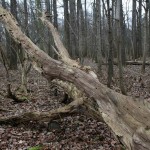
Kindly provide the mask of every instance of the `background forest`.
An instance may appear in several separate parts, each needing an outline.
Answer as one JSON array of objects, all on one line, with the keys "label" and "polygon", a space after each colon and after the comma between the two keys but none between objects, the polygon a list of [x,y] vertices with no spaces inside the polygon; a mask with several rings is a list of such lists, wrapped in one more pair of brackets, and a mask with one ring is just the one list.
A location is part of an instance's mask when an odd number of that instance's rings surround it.
[{"label": "background forest", "polygon": [[[146,106],[146,112],[150,107],[150,71],[149,67],[150,63],[149,59],[150,53],[150,1],[148,0],[52,0],[0,0],[0,6],[11,12],[13,20],[17,19],[18,25],[24,34],[31,39],[31,41],[52,58],[71,66],[73,62],[68,63],[67,60],[60,51],[61,47],[64,51],[63,45],[58,46],[53,31],[58,30],[62,42],[68,51],[67,57],[72,58],[77,63],[81,64],[80,70],[84,70],[87,74],[91,72],[98,75],[91,85],[99,81],[108,87],[119,93],[137,98],[139,102]],[[7,29],[7,21],[3,21],[2,11],[0,10],[0,36],[0,69],[1,67],[0,80],[0,148],[10,150],[15,148],[25,149],[33,146],[37,149],[89,149],[112,150],[118,150],[125,149],[124,144],[128,147],[128,139],[124,142],[114,135],[119,127],[119,123],[113,128],[111,123],[104,120],[105,124],[98,120],[94,111],[94,117],[90,114],[86,114],[84,109],[78,108],[76,114],[62,118],[58,115],[56,120],[42,122],[37,116],[44,114],[29,113],[28,115],[36,119],[30,120],[26,114],[28,112],[33,111],[45,112],[62,106],[66,107],[70,105],[77,96],[70,93],[65,88],[67,87],[57,81],[49,82],[41,76],[44,71],[40,74],[42,66],[40,61],[40,65],[31,58],[32,52],[28,52],[22,45],[17,38],[17,31],[15,36],[13,26]],[[43,14],[48,21],[52,23],[55,28],[46,26],[42,19]],[[95,101],[87,104],[95,108]],[[76,87],[87,94],[86,87],[82,89]],[[106,92],[106,97],[111,99],[109,93]],[[66,73],[72,82],[76,82]],[[14,114],[20,117],[13,119]],[[23,117],[25,117],[26,123],[24,123]],[[89,96],[88,98],[95,99],[95,98]],[[48,113],[47,117],[52,118]],[[50,71],[55,73],[55,69]],[[89,78],[85,76],[85,81]],[[112,100],[116,106],[116,101]],[[133,108],[129,106],[129,111]],[[125,99],[120,96],[116,96],[120,98]],[[36,72],[33,68],[37,68]],[[103,100],[103,96],[99,95]],[[68,113],[71,108],[69,106]],[[79,136],[83,135],[83,139]],[[18,30],[18,35],[21,33]],[[127,134],[121,131],[122,134]],[[96,90],[95,95],[98,93]]]}]

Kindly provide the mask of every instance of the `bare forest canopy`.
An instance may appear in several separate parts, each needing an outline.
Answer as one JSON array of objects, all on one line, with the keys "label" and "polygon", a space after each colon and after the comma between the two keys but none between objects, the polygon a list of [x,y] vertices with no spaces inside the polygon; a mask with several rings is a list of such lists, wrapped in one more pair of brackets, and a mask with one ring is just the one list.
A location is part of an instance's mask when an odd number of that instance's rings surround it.
[{"label": "bare forest canopy", "polygon": [[[82,4],[81,0],[63,0],[63,5],[62,7],[64,15],[63,23],[59,25],[58,14],[58,1],[54,0],[49,0],[21,1],[11,0],[9,6],[6,0],[2,0],[0,11],[0,20],[1,24],[0,29],[1,33],[0,40],[0,44],[1,60],[6,70],[7,86],[7,97],[14,99],[15,102],[24,102],[28,97],[27,80],[27,76],[32,66],[36,70],[51,83],[55,83],[63,88],[69,96],[73,98],[70,103],[62,107],[57,108],[47,112],[33,111],[27,112],[12,116],[0,117],[0,124],[10,124],[15,122],[17,124],[32,121],[46,121],[65,116],[75,112],[78,107],[82,107],[86,114],[106,123],[112,130],[121,143],[128,149],[150,150],[150,109],[143,103],[129,96],[125,96],[127,93],[124,81],[123,71],[127,64],[141,66],[141,73],[145,74],[145,66],[150,64],[148,60],[150,52],[149,40],[150,38],[150,9],[150,1],[140,1],[133,0],[132,11],[132,30],[129,26],[129,22],[126,23],[125,18],[129,12],[124,12],[122,0],[117,0],[113,1],[109,0],[93,0],[91,5],[92,15],[88,13],[86,0]],[[21,86],[13,92],[11,89],[10,75],[9,71],[21,69]],[[111,89],[114,76],[114,64],[118,66],[119,85],[122,94],[116,92]],[[99,82],[99,76],[101,77],[103,73],[102,69],[103,65],[107,66],[107,87]],[[85,59],[89,58],[95,63],[97,67],[91,66],[84,66]],[[143,8],[145,13],[143,14]]]},{"label": "bare forest canopy", "polygon": [[[74,58],[78,58],[85,57],[89,57],[98,62],[99,55],[103,56],[103,61],[107,61],[109,54],[109,45],[110,41],[108,38],[110,32],[109,31],[108,17],[110,18],[110,22],[112,23],[110,28],[115,29],[116,25],[115,21],[117,12],[116,11],[116,1],[107,0],[102,0],[99,4],[95,1],[89,0],[83,0],[75,1],[71,4],[67,1],[64,5],[64,0],[56,0],[56,4],[51,0],[27,0],[26,3],[27,15],[26,13],[27,21],[25,18],[24,1],[20,0],[13,2],[14,6],[11,5],[11,1],[6,0],[2,0],[1,4],[8,9],[12,6],[17,8],[13,12],[17,18],[20,26],[21,26],[23,31],[28,33],[33,42],[39,45],[43,50],[52,55],[55,55],[52,48],[48,38],[47,39],[48,32],[46,28],[43,28],[38,18],[41,14],[40,12],[46,11],[49,15],[49,19],[54,23],[61,33],[61,37],[69,51],[70,55]],[[145,38],[144,40],[145,26],[144,24],[145,20],[145,16],[146,2],[138,1],[135,4],[132,0],[122,1],[121,7],[120,14],[122,25],[122,35],[123,39],[122,58],[122,62],[125,63],[125,60],[137,59],[142,57],[145,49],[144,44]],[[117,58],[118,54],[116,42],[118,37],[114,36],[112,41],[113,53],[113,57]],[[3,32],[4,32],[1,27],[2,39],[5,39]],[[100,33],[100,41],[98,39],[99,31]],[[95,12],[99,11],[100,15]],[[96,30],[100,27],[100,31]],[[41,33],[37,35],[38,31]],[[24,26],[28,23],[27,27]],[[98,52],[101,51],[102,55]],[[148,53],[149,56],[149,50]]]}]

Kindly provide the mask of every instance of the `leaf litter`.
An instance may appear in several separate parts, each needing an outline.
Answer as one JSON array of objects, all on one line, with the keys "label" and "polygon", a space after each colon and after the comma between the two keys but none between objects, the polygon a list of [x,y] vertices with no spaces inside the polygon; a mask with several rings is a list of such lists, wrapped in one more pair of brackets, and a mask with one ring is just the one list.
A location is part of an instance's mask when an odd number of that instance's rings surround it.
[{"label": "leaf litter", "polygon": [[[79,112],[66,117],[57,119],[53,121],[50,128],[48,128],[48,122],[37,122],[31,121],[25,124],[21,124],[17,126],[5,125],[0,125],[0,150],[24,150],[28,149],[32,147],[38,148],[42,150],[121,150],[122,146],[116,138],[108,126],[105,124],[85,115],[79,109]],[[52,109],[65,105],[61,103],[64,94],[63,89],[57,87],[59,92],[58,96],[55,96],[53,91],[47,81],[36,72],[32,69],[29,74],[28,81],[28,85],[29,93],[31,98],[28,102],[20,103],[14,103],[12,99],[7,98],[3,96],[6,90],[6,84],[5,71],[1,63],[0,66],[1,71],[0,76],[0,117],[16,115],[26,112],[33,111],[49,111]],[[150,85],[148,81],[150,81],[149,75],[150,75],[149,67],[147,67],[147,71],[144,76],[140,74],[138,66],[129,66],[124,69],[124,76],[126,83],[126,87],[129,95],[141,99],[146,99],[150,98]],[[20,84],[20,79],[21,77],[19,71],[11,71],[12,86],[12,90],[15,90]],[[112,88],[118,92],[120,92],[119,87],[118,69],[115,67],[115,77],[113,83]],[[105,67],[103,70],[103,76],[99,79],[103,84],[107,84],[107,70]],[[142,82],[140,81],[142,78]]]}]

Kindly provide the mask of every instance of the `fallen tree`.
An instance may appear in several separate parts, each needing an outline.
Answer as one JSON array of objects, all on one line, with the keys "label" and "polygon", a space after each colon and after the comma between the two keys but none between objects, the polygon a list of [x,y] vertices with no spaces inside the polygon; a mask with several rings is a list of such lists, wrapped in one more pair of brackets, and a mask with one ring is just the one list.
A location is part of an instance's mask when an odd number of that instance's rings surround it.
[{"label": "fallen tree", "polygon": [[[125,64],[128,65],[142,65],[144,63],[141,61],[126,61]],[[150,65],[150,62],[145,62],[145,65]],[[118,65],[118,62],[113,62],[114,65]],[[104,63],[101,65],[108,65],[108,63]]]},{"label": "fallen tree", "polygon": [[[12,116],[5,118],[0,118],[1,123],[12,121],[16,121],[16,119],[23,121],[34,120],[38,120],[46,118],[52,118],[60,113],[60,114],[72,112],[72,110],[80,105],[85,108],[85,111],[90,115],[105,122],[112,130],[117,136],[124,145],[130,150],[132,149],[137,150],[150,150],[150,110],[142,103],[136,100],[131,97],[125,96],[114,91],[108,88],[99,82],[96,76],[89,67],[82,67],[75,61],[71,59],[67,51],[60,40],[58,33],[51,23],[47,21],[44,15],[41,19],[51,30],[54,38],[55,44],[59,50],[55,50],[58,54],[61,59],[59,61],[53,59],[41,50],[22,32],[13,16],[7,11],[0,7],[0,20],[4,25],[7,30],[14,39],[16,41],[19,43],[29,56],[35,69],[41,73],[47,80],[51,81],[57,79],[64,81],[70,90],[70,82],[74,89],[69,91],[72,93],[72,96],[78,94],[80,98],[75,97],[75,101],[64,107],[58,109],[48,113],[36,112],[30,112],[17,116]],[[21,118],[25,118],[25,120],[21,120]]]}]

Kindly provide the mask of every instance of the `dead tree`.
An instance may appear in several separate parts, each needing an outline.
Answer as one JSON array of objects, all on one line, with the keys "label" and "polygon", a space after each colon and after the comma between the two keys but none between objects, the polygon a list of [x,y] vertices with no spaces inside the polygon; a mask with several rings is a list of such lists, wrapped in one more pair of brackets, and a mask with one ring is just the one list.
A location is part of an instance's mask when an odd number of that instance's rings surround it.
[{"label": "dead tree", "polygon": [[58,51],[55,50],[61,59],[59,61],[55,60],[50,57],[43,51],[38,47],[22,32],[13,16],[7,11],[0,7],[0,20],[4,25],[7,30],[11,35],[14,40],[19,43],[29,56],[33,63],[34,68],[40,72],[47,80],[51,81],[53,80],[59,84],[61,84],[71,93],[74,98],[74,101],[64,107],[45,113],[43,112],[30,112],[16,116],[11,116],[4,118],[0,118],[0,123],[15,122],[22,122],[32,120],[43,120],[55,118],[61,115],[65,115],[70,113],[74,111],[76,107],[80,105],[85,108],[84,110],[90,115],[106,123],[118,137],[123,144],[130,150],[150,150],[150,110],[142,103],[132,98],[118,93],[108,88],[99,82],[94,73],[87,67],[82,67],[75,61],[71,59],[67,51],[60,40],[59,35],[57,31],[50,22],[46,20],[45,15],[41,19],[50,29],[54,38],[55,44],[58,50]]}]

